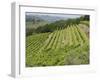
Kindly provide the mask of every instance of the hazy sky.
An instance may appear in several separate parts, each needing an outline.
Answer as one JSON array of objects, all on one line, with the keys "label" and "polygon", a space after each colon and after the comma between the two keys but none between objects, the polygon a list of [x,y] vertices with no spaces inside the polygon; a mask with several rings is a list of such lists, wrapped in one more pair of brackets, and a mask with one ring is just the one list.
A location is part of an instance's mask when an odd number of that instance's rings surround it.
[{"label": "hazy sky", "polygon": [[49,13],[51,14],[45,13],[37,13],[27,12],[26,15],[31,15],[36,16],[34,15],[39,16],[43,16],[41,15],[45,16],[49,16],[54,17],[52,16],[57,17],[70,18],[76,18],[81,16],[83,15],[75,14],[53,14]]}]

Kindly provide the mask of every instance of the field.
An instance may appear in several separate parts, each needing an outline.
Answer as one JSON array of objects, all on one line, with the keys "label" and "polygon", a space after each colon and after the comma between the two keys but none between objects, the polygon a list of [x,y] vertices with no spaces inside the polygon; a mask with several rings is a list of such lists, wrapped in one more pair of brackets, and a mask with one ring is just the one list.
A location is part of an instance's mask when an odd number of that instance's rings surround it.
[{"label": "field", "polygon": [[81,29],[79,25],[71,25],[73,26],[69,26],[65,29],[63,29],[57,30],[51,33],[50,32],[46,33],[38,34],[27,37],[26,42],[26,66],[32,67],[33,66],[44,66],[61,65],[68,65],[85,64],[89,64],[89,41],[87,36],[85,32]]},{"label": "field", "polygon": [[48,23],[46,21],[42,21],[38,23],[35,23],[34,26],[32,21],[26,23],[27,28],[36,28],[42,25],[42,26],[46,24]]}]

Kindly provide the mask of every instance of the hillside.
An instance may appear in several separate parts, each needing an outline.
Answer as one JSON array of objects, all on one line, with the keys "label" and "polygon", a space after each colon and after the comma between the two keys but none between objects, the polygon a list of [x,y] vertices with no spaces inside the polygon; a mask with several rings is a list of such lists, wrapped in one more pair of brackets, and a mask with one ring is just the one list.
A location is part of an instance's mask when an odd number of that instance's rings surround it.
[{"label": "hillside", "polygon": [[86,34],[83,29],[79,26],[81,25],[70,25],[63,29],[63,28],[58,29],[52,32],[40,33],[30,36],[26,38],[26,65],[27,67],[40,66],[44,66],[61,65],[76,65],[85,64],[89,64],[89,40]]}]

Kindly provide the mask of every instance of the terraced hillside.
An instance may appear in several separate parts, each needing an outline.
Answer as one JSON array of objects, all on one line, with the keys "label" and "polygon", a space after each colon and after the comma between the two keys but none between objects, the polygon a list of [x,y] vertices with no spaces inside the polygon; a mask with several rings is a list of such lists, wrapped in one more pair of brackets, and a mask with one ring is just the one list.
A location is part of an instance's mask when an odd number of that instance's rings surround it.
[{"label": "terraced hillside", "polygon": [[71,25],[65,28],[60,28],[54,31],[55,32],[40,33],[29,36],[26,39],[26,65],[27,67],[44,66],[49,66],[66,65],[76,65],[85,64],[89,64],[89,41],[88,37],[85,32],[80,26],[81,25]]}]

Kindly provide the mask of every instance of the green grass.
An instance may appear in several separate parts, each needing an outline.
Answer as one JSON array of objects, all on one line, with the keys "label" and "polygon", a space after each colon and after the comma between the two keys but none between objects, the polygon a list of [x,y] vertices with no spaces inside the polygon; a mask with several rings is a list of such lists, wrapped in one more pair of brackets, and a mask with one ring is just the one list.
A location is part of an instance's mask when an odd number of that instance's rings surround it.
[{"label": "green grass", "polygon": [[51,66],[68,65],[74,65],[89,64],[89,41],[88,37],[87,37],[85,32],[81,29],[79,25],[71,25],[64,29],[61,29],[61,28],[54,31],[55,32],[43,33],[35,34],[31,36],[26,37],[26,67],[44,66]]},{"label": "green grass", "polygon": [[89,23],[90,25],[89,21],[82,21],[79,23],[86,25],[88,28],[90,26]]},{"label": "green grass", "polygon": [[31,20],[30,22],[26,22],[26,28],[38,28],[39,26],[43,26],[49,23],[45,21],[38,22],[33,24],[33,22]]}]

